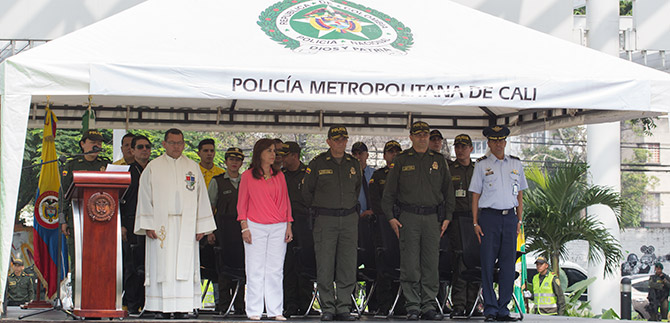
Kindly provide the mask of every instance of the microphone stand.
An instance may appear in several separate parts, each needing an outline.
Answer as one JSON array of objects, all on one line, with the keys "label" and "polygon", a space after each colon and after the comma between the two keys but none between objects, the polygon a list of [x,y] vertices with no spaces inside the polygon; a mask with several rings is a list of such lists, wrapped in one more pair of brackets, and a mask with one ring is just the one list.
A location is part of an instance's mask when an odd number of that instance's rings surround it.
[{"label": "microphone stand", "polygon": [[[76,320],[80,320],[82,319],[63,307],[61,296],[61,276],[60,274],[62,269],[62,243],[63,237],[61,229],[62,225],[59,222],[57,231],[58,233],[58,252],[57,267],[58,273],[57,277],[58,283],[56,298],[54,300],[51,308],[24,315],[18,317],[19,320],[33,316],[53,311],[60,311]],[[95,147],[90,151],[78,154],[64,155],[56,159],[36,164],[23,167],[23,169],[31,168],[55,162],[58,162],[58,175],[62,174],[62,166],[70,159],[103,151],[99,147]],[[63,215],[62,210],[64,196],[62,185],[59,185],[58,209],[60,215]],[[63,270],[63,278],[66,274]]]}]

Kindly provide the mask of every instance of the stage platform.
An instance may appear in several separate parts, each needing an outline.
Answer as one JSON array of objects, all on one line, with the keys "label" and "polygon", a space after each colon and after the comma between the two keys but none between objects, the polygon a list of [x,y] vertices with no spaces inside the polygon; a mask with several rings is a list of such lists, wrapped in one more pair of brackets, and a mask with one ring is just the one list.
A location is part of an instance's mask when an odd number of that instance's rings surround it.
[{"label": "stage platform", "polygon": [[[25,310],[18,307],[8,307],[6,315],[0,321],[1,323],[26,322],[72,322],[73,320],[64,313],[53,311],[29,317],[22,320],[17,319],[20,316],[36,312],[39,310],[27,309]],[[164,322],[168,321],[173,322],[229,322],[233,323],[238,322],[253,322],[242,316],[231,316],[224,318],[220,316],[205,312],[202,312],[197,319],[190,315],[191,318],[182,320],[155,320],[151,314],[141,318],[136,315],[132,315],[122,320],[115,320],[123,322]],[[562,317],[533,315],[525,314],[523,322],[529,323],[554,322],[592,322],[603,321],[598,319],[581,318],[573,317]],[[405,322],[405,318],[400,316],[387,319],[364,314],[360,321],[373,322]],[[287,322],[319,322],[319,316],[309,316],[307,317],[290,318]],[[450,319],[446,318],[442,321],[466,322],[481,323],[485,319],[482,317],[475,317],[468,321],[467,319]],[[107,318],[100,320],[93,320],[98,322],[103,321],[109,321]],[[272,320],[264,319],[263,322],[275,322]]]}]

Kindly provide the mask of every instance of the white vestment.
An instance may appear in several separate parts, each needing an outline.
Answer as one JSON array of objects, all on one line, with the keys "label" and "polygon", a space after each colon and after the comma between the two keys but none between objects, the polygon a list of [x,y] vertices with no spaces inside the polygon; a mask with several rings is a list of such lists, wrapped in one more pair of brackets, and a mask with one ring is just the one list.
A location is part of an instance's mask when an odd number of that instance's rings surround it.
[{"label": "white vestment", "polygon": [[195,238],[198,233],[212,233],[216,228],[204,179],[197,163],[182,155],[178,159],[174,159],[165,154],[148,163],[142,174],[140,180],[134,232],[139,235],[146,235],[146,230],[154,230],[159,239],[146,239],[145,271],[146,275],[145,285],[146,289],[145,309],[150,311],[165,312],[190,312],[195,308],[201,308],[201,297],[199,255],[199,245]]}]

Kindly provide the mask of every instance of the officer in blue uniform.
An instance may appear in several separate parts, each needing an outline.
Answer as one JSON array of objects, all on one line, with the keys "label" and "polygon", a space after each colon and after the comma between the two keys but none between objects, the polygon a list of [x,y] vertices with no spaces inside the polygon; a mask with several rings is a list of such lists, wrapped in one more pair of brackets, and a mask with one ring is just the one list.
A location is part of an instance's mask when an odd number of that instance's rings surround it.
[{"label": "officer in blue uniform", "polygon": [[[496,126],[484,128],[483,135],[488,138],[489,154],[477,160],[469,188],[472,193],[472,209],[474,230],[481,244],[480,250],[485,321],[516,321],[517,318],[510,316],[507,306],[512,296],[515,276],[516,242],[522,220],[522,191],[528,188],[522,164],[518,157],[505,154],[506,139],[510,132],[506,126]],[[493,273],[496,260],[499,264],[499,296],[497,300],[493,287]]]}]

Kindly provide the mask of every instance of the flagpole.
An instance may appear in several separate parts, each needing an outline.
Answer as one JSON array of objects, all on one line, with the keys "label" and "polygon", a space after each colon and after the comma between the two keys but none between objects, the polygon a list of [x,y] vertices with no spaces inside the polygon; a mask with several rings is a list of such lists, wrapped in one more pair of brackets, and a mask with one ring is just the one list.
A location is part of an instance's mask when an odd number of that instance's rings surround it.
[{"label": "flagpole", "polygon": [[[63,308],[61,297],[61,273],[64,278],[66,274],[62,265],[62,249],[63,237],[61,227],[59,223],[57,230],[58,239],[57,268],[57,276],[56,274],[57,286],[56,295],[51,308],[24,315],[18,317],[19,320],[33,316],[54,311],[60,311],[76,320],[80,320],[82,319],[71,312]],[[57,174],[61,174],[62,172],[63,165],[69,156],[65,156],[65,158],[59,158],[49,161],[40,163],[39,166],[57,161],[58,170]],[[62,185],[59,185],[58,211],[62,213],[63,197],[63,189]],[[47,111],[49,111],[49,96],[47,96]],[[36,168],[37,165],[30,165]]]}]

